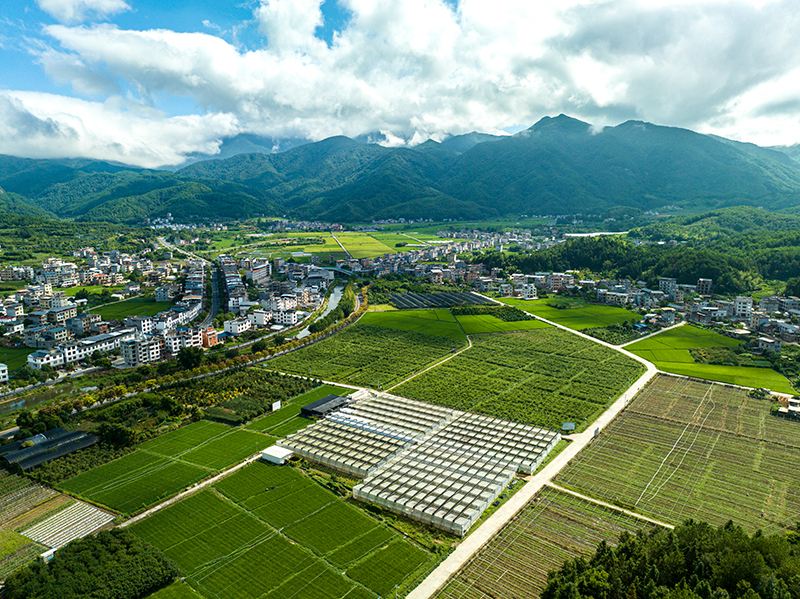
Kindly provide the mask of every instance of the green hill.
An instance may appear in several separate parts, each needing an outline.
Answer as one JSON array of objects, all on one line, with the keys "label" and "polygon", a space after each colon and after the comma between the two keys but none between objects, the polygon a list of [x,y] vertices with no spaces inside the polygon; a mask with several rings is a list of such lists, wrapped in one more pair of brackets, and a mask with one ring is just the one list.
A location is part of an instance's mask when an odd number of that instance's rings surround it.
[{"label": "green hill", "polygon": [[[0,156],[0,185],[7,193],[8,210],[42,210],[42,214],[77,219],[131,223],[171,212],[178,220],[201,216],[241,217],[267,213],[342,222],[361,222],[379,218],[477,219],[528,214],[608,214],[616,208],[648,210],[670,205],[706,210],[741,205],[800,212],[800,166],[780,151],[694,133],[687,130],[632,121],[598,131],[589,124],[563,115],[544,119],[514,136],[500,137],[475,133],[452,137],[441,143],[430,141],[413,148],[389,148],[336,137],[271,154],[260,152],[194,163],[175,172],[143,170],[91,160],[31,160]],[[230,146],[267,151],[260,140],[240,139]]]}]

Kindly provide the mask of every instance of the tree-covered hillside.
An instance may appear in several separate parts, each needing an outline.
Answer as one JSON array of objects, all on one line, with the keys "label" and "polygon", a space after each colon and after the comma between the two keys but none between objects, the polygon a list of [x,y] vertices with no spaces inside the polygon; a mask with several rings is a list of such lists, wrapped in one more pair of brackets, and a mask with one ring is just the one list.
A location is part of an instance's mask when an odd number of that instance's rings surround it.
[{"label": "tree-covered hillside", "polygon": [[615,549],[602,542],[592,557],[567,560],[561,570],[550,573],[542,599],[800,599],[800,537],[794,532],[769,536],[759,533],[749,536],[739,527],[730,523],[718,529],[704,523],[689,521],[673,530],[655,529],[651,533],[623,534]]},{"label": "tree-covered hillside", "polygon": [[335,137],[272,154],[254,153],[194,163],[176,172],[146,171],[101,162],[29,160],[0,156],[0,187],[12,194],[17,210],[39,209],[61,217],[131,223],[170,212],[178,219],[205,216],[239,217],[263,214],[346,222],[361,222],[379,218],[480,219],[501,216],[589,213],[598,215],[622,206],[637,211],[673,205],[704,209],[746,205],[777,209],[800,207],[800,166],[781,152],[681,130],[632,121],[596,132],[589,124],[562,115],[545,119],[514,136],[500,137],[474,133],[450,138],[439,144],[430,140],[414,148],[391,148]]}]

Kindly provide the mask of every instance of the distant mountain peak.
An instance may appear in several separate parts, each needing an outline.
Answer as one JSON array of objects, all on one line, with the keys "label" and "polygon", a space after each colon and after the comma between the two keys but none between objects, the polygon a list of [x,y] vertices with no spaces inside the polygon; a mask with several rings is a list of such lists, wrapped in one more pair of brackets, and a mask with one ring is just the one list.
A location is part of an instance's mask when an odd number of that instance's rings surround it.
[{"label": "distant mountain peak", "polygon": [[545,116],[532,126],[528,131],[536,131],[538,132],[550,130],[555,130],[565,132],[583,133],[588,132],[592,125],[583,121],[568,116],[562,113],[556,117]]}]

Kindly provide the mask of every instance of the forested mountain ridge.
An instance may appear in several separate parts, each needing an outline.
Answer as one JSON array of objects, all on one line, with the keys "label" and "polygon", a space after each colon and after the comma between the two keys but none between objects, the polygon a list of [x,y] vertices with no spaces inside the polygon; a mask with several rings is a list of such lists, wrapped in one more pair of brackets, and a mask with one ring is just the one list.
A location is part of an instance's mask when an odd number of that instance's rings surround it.
[{"label": "forested mountain ridge", "polygon": [[[229,158],[197,162],[175,172],[144,170],[89,160],[31,160],[0,156],[0,187],[13,195],[16,210],[38,209],[61,217],[131,223],[171,212],[178,220],[201,216],[243,217],[262,214],[343,222],[361,222],[379,218],[477,219],[511,215],[598,213],[623,205],[645,210],[671,205],[710,209],[741,204],[776,209],[800,208],[800,165],[781,152],[677,129],[632,121],[598,131],[589,124],[563,115],[544,119],[514,136],[500,137],[475,133],[453,137],[439,144],[431,140],[414,148],[389,148],[338,137],[294,147],[284,152],[240,154]],[[254,143],[244,139],[238,147],[249,148]]]}]

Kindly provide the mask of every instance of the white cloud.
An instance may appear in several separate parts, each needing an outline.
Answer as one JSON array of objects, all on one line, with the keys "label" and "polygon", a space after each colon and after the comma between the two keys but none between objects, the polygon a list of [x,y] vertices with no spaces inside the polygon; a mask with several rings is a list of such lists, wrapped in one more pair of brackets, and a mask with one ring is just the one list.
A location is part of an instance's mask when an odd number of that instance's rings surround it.
[{"label": "white cloud", "polygon": [[[234,115],[239,130],[279,137],[320,139],[333,135],[379,135],[385,144],[413,143],[476,130],[492,132],[563,112],[603,126],[634,118],[749,139],[763,131],[763,138],[788,143],[799,141],[800,90],[790,75],[800,68],[795,39],[800,19],[789,0],[720,1],[566,0],[559,2],[460,0],[456,7],[441,0],[338,0],[350,18],[329,45],[313,36],[323,21],[319,0],[260,0],[254,15],[266,41],[264,47],[247,50],[207,33],[179,33],[167,30],[122,30],[112,25],[46,27],[45,32],[59,47],[39,53],[41,62],[54,79],[69,80],[80,94],[119,95],[121,81],[146,103],[163,94],[189,98],[209,114],[198,122],[216,122],[220,115]],[[96,0],[94,7],[121,0]],[[176,155],[160,148],[150,154]]]},{"label": "white cloud", "polygon": [[223,114],[196,115],[168,118],[149,108],[132,106],[116,96],[103,103],[86,101],[56,95],[32,92],[0,91],[0,154],[9,154],[37,158],[85,157],[122,162],[152,168],[165,165],[178,164],[184,161],[186,155],[195,152],[213,154],[217,152],[222,137],[237,134],[238,127],[234,116]]},{"label": "white cloud", "polygon": [[36,0],[39,7],[62,23],[76,23],[81,22],[92,16],[103,19],[132,9],[124,0]]}]

